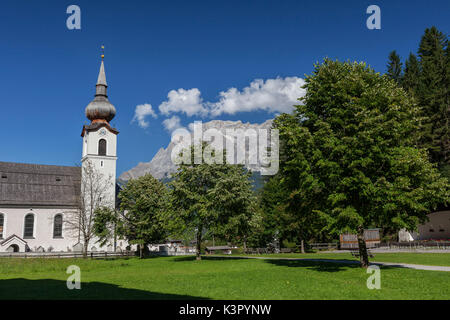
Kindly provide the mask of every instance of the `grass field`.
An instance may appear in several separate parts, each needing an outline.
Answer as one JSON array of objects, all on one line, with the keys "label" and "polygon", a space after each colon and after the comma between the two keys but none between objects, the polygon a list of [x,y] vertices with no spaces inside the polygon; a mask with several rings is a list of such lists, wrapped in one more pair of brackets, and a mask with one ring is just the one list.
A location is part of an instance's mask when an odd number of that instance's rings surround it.
[{"label": "grass field", "polygon": [[[356,265],[349,265],[334,263],[298,261],[215,258],[209,257],[197,262],[191,257],[161,257],[141,260],[136,258],[112,260],[54,259],[0,259],[0,299],[450,299],[450,276],[448,272],[414,270],[388,267],[381,267],[381,290],[369,290],[366,286],[367,279],[370,275]],[[67,275],[66,268],[70,265],[78,265],[81,270],[81,290],[68,290],[66,286]],[[434,258],[438,261],[447,257]],[[404,259],[413,259],[405,255]]]}]

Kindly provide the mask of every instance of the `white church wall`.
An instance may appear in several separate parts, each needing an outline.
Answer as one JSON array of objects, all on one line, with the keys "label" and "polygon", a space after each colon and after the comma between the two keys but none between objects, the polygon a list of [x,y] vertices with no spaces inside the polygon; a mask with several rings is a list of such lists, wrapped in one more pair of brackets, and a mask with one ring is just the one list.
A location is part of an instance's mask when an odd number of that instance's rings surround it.
[{"label": "white church wall", "polygon": [[[47,252],[49,248],[53,248],[53,251],[67,251],[68,247],[70,250],[77,241],[77,238],[70,236],[64,226],[64,214],[68,209],[42,208],[25,209],[23,208],[0,208],[0,212],[5,215],[5,224],[3,238],[5,239],[14,234],[26,241],[29,248],[33,251],[42,246]],[[33,214],[34,218],[33,233],[33,238],[24,238],[25,216],[29,214]],[[61,238],[56,238],[53,236],[54,232],[54,217],[58,214],[63,214],[63,232]],[[3,251],[7,249],[0,246],[0,251]]]},{"label": "white church wall", "polygon": [[85,133],[84,141],[85,139],[84,145],[83,156],[90,155],[98,155],[98,143],[101,139],[105,139],[107,141],[107,145],[106,156],[113,157],[117,155],[116,145],[117,141],[117,136],[106,128],[102,128],[96,131],[89,131]]},{"label": "white church wall", "polygon": [[[64,222],[66,217],[70,214],[69,209],[47,208],[35,208],[31,209],[17,208],[0,208],[0,212],[5,216],[3,237],[0,241],[0,243],[14,234],[25,241],[32,252],[37,251],[41,247],[47,252],[62,252],[73,251],[75,246],[78,242],[77,232],[73,230],[69,230]],[[34,214],[34,223],[33,238],[24,238],[25,216],[29,214]],[[94,248],[98,251],[113,251],[113,239],[103,247],[97,241],[97,237],[90,241],[88,248],[89,251]],[[63,226],[62,237],[54,237],[54,217],[59,214],[63,214]],[[125,251],[128,244],[126,240],[117,240],[116,247],[116,251]],[[0,245],[0,252],[6,252],[11,243],[8,243],[3,246]],[[25,247],[19,244],[21,253],[25,251]]]},{"label": "white church wall", "polygon": [[91,155],[83,159],[83,166],[85,166],[88,160],[90,162],[96,171],[98,173],[102,174],[103,178],[103,183],[105,186],[104,195],[105,199],[103,201],[104,204],[112,208],[115,208],[115,200],[116,186],[115,182],[116,176],[116,161],[111,159],[105,159],[105,157]]},{"label": "white church wall", "polygon": [[[104,200],[109,203],[113,209],[115,205],[115,190],[116,168],[116,160],[117,162],[116,152],[117,136],[105,128],[100,128],[99,130],[95,131],[86,132],[84,137],[83,148],[83,155],[82,162],[85,166],[86,161],[90,161],[96,170],[103,175],[105,179],[104,183],[110,185],[106,193],[111,196],[109,198]],[[99,147],[99,141],[104,138],[107,142],[106,147],[106,156],[98,155]]]}]

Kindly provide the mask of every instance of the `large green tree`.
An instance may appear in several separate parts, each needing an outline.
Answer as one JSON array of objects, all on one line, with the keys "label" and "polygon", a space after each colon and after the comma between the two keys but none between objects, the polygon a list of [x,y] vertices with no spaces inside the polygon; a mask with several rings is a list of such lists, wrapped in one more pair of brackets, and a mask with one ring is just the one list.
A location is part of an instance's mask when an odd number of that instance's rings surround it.
[{"label": "large green tree", "polygon": [[251,173],[246,170],[242,165],[235,166],[228,170],[227,175],[217,181],[215,187],[211,189],[211,196],[215,199],[216,203],[215,210],[219,211],[219,215],[224,217],[228,220],[221,221],[224,223],[218,223],[214,229],[215,234],[230,242],[239,243],[243,245],[245,251],[247,247],[248,237],[261,230],[261,218],[260,211],[257,204],[257,199],[254,193],[251,181]]},{"label": "large green tree", "polygon": [[138,244],[140,251],[140,256],[142,259],[145,246],[151,243],[159,242],[165,240],[166,234],[166,222],[164,219],[169,209],[169,195],[167,187],[161,182],[149,174],[136,179],[131,179],[120,192],[118,196],[120,203],[120,210],[117,211],[106,208],[99,208],[96,213],[95,220],[95,231],[100,240],[104,242],[114,236],[118,236],[127,239],[130,244]]},{"label": "large green tree", "polygon": [[449,193],[448,183],[428,160],[426,152],[416,146],[420,130],[419,109],[414,100],[394,81],[377,73],[362,63],[343,63],[326,59],[321,65],[316,65],[313,74],[305,78],[307,93],[301,100],[303,104],[296,106],[294,115],[281,115],[275,122],[283,142],[281,151],[284,164],[280,165],[283,182],[290,193],[286,205],[303,219],[321,227],[320,231],[335,234],[346,231],[357,233],[362,267],[368,267],[368,258],[363,235],[364,229],[370,227],[388,227],[397,230],[404,228],[412,230],[426,220],[426,215],[435,205],[448,201]]},{"label": "large green tree", "polygon": [[301,246],[303,253],[304,249],[303,243],[311,241],[320,242],[327,242],[332,240],[334,237],[327,232],[321,232],[320,226],[314,219],[315,217],[311,215],[298,215],[298,205],[288,205],[290,202],[290,187],[287,186],[287,180],[283,179],[283,175],[279,174],[274,176],[265,183],[260,195],[260,205],[263,211],[263,231],[261,237],[264,242],[262,245],[266,245],[276,240],[281,244],[285,241],[291,242]]},{"label": "large green tree", "polygon": [[[187,229],[193,231],[196,236],[196,259],[201,260],[201,244],[204,237],[209,234],[224,235],[224,231],[228,231],[230,236],[236,236],[245,237],[249,228],[249,224],[253,221],[251,208],[254,203],[251,184],[249,180],[249,176],[242,165],[231,165],[226,163],[224,154],[223,160],[210,163],[203,161],[199,164],[182,163],[173,177],[173,181],[170,183],[173,214],[169,220],[172,229],[181,234]],[[193,147],[189,150],[184,150],[191,153],[191,159],[194,159],[195,148]],[[204,144],[200,147],[204,151],[208,146]]]}]

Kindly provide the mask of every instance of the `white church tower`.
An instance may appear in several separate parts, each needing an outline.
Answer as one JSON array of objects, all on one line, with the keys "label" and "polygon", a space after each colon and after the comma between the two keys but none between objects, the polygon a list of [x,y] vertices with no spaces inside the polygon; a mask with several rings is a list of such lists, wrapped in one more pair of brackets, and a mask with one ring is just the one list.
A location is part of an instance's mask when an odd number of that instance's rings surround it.
[{"label": "white church tower", "polygon": [[92,122],[88,125],[84,125],[83,130],[81,135],[83,139],[82,164],[82,180],[86,179],[86,168],[90,163],[92,168],[104,178],[103,184],[108,185],[102,204],[115,209],[116,183],[117,140],[118,131],[110,125],[110,121],[115,117],[116,111],[115,107],[109,102],[107,94],[107,85],[103,58],[103,54],[96,87],[96,92],[94,100],[87,106],[85,111],[86,117]]}]

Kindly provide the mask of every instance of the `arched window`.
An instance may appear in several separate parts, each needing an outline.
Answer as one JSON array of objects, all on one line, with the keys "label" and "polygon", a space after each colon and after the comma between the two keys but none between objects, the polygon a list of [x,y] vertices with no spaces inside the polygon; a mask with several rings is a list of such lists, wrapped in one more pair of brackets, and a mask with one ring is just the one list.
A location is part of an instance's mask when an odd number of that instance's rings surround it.
[{"label": "arched window", "polygon": [[32,214],[28,214],[25,216],[24,233],[24,238],[32,238],[34,233],[34,215]]},{"label": "arched window", "polygon": [[54,224],[53,237],[55,238],[62,237],[62,232],[63,218],[61,214],[57,214],[54,218]]},{"label": "arched window", "polygon": [[4,238],[3,237],[4,220],[4,215],[0,213],[0,239]]},{"label": "arched window", "polygon": [[107,141],[105,139],[101,139],[99,140],[98,151],[98,155],[102,156],[106,156],[107,148]]}]

